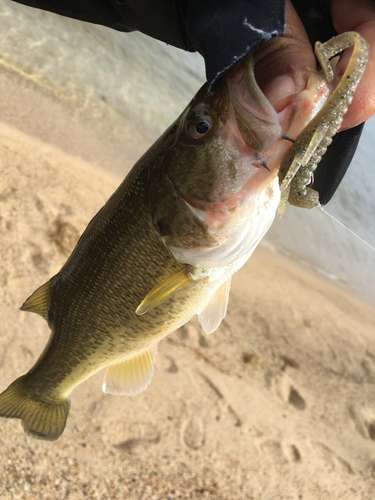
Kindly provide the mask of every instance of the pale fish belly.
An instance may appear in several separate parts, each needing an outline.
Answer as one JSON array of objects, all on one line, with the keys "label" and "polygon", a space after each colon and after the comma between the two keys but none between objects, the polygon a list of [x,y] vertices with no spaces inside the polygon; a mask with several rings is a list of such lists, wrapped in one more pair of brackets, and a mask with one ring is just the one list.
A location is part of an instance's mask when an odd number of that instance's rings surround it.
[{"label": "pale fish belly", "polygon": [[[232,214],[230,226],[226,233],[228,237],[222,242],[223,228],[212,227],[208,229],[216,239],[219,245],[207,248],[189,248],[185,249],[169,247],[176,259],[180,262],[203,268],[215,268],[227,265],[232,276],[247,261],[272,224],[274,220],[280,197],[279,179],[275,176],[265,187],[249,194],[243,205],[236,208],[236,213]],[[189,205],[194,214],[202,219],[203,215]]]}]

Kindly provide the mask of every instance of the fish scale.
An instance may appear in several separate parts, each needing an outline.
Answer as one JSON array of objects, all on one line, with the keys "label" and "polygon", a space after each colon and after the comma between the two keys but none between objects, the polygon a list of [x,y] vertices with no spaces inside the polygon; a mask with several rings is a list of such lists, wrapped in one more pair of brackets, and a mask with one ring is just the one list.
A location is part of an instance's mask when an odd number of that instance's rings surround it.
[{"label": "fish scale", "polygon": [[[53,280],[48,311],[48,323],[52,332],[49,346],[27,376],[27,386],[31,388],[34,395],[42,394],[45,400],[57,403],[73,383],[81,382],[116,358],[142,350],[185,323],[197,310],[201,301],[202,288],[207,285],[199,284],[183,296],[172,297],[166,304],[144,316],[136,316],[133,311],[153,286],[183,267],[166,248],[154,226],[146,195],[140,196],[140,192],[147,193],[144,184],[145,172],[141,170],[137,176],[132,175],[125,181],[92,221],[68,261]],[[46,376],[53,366],[53,377]],[[126,344],[121,340],[126,336]],[[56,380],[61,380],[61,384],[56,384]]]}]

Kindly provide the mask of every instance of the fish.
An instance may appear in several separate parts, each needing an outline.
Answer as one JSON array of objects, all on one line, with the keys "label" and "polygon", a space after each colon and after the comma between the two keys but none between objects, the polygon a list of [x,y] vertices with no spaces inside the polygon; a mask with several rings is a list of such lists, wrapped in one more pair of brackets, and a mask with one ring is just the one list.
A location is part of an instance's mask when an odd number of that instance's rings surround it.
[{"label": "fish", "polygon": [[281,107],[269,102],[256,83],[253,58],[250,54],[230,71],[215,94],[211,93],[208,83],[203,86],[178,118],[138,161],[119,187],[88,225],[70,256],[59,272],[34,292],[22,305],[21,310],[36,313],[46,320],[51,331],[49,340],[38,360],[28,372],[17,379],[0,395],[0,413],[2,417],[20,419],[26,433],[34,438],[53,441],[59,438],[66,425],[73,389],[103,368],[107,368],[103,385],[104,392],[116,395],[137,395],[146,389],[153,377],[158,344],[162,339],[196,315],[207,335],[215,331],[226,314],[232,275],[244,265],[273,222],[280,200],[279,166],[292,142],[329,98],[331,87],[324,77],[313,71],[307,72],[305,88]]}]

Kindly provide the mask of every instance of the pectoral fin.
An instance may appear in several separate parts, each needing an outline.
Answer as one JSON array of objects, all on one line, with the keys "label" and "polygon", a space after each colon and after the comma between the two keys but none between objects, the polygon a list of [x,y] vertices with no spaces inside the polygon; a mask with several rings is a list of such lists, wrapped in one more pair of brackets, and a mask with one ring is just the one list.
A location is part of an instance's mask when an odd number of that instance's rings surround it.
[{"label": "pectoral fin", "polygon": [[172,297],[177,293],[193,285],[207,274],[202,274],[201,278],[193,277],[192,266],[186,266],[186,267],[170,276],[156,286],[148,293],[135,312],[138,316],[142,315],[161,304],[165,301]]},{"label": "pectoral fin", "polygon": [[231,282],[231,277],[229,277],[216,291],[206,306],[198,315],[198,319],[206,333],[209,334],[215,331],[220,325],[222,320],[226,314],[229,297],[230,286]]},{"label": "pectoral fin", "polygon": [[32,312],[41,315],[47,322],[49,300],[51,291],[52,284],[55,276],[36,290],[33,293],[23,304],[19,310]]},{"label": "pectoral fin", "polygon": [[103,392],[115,395],[123,395],[130,396],[139,394],[145,390],[150,383],[153,376],[157,350],[157,344],[139,354],[120,362],[110,365],[107,369],[103,385]]}]

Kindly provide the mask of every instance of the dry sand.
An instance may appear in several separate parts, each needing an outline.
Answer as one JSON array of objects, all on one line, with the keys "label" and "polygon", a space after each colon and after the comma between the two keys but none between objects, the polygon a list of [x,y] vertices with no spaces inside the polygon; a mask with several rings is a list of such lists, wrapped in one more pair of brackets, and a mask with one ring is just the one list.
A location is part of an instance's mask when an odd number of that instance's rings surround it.
[{"label": "dry sand", "polygon": [[[196,321],[191,322],[160,343],[155,375],[150,387],[141,395],[131,398],[112,397],[101,392],[103,373],[98,374],[74,390],[69,420],[63,436],[54,444],[26,437],[18,420],[0,420],[0,499],[185,499],[334,500],[375,498],[375,348],[374,343],[375,309],[348,291],[262,245],[251,259],[234,278],[227,317],[215,334],[206,337]],[[61,267],[87,223],[114,190],[119,180],[96,167],[3,123],[0,127],[0,346],[0,390],[32,366],[48,338],[49,330],[42,318],[17,310],[25,298]]]}]

